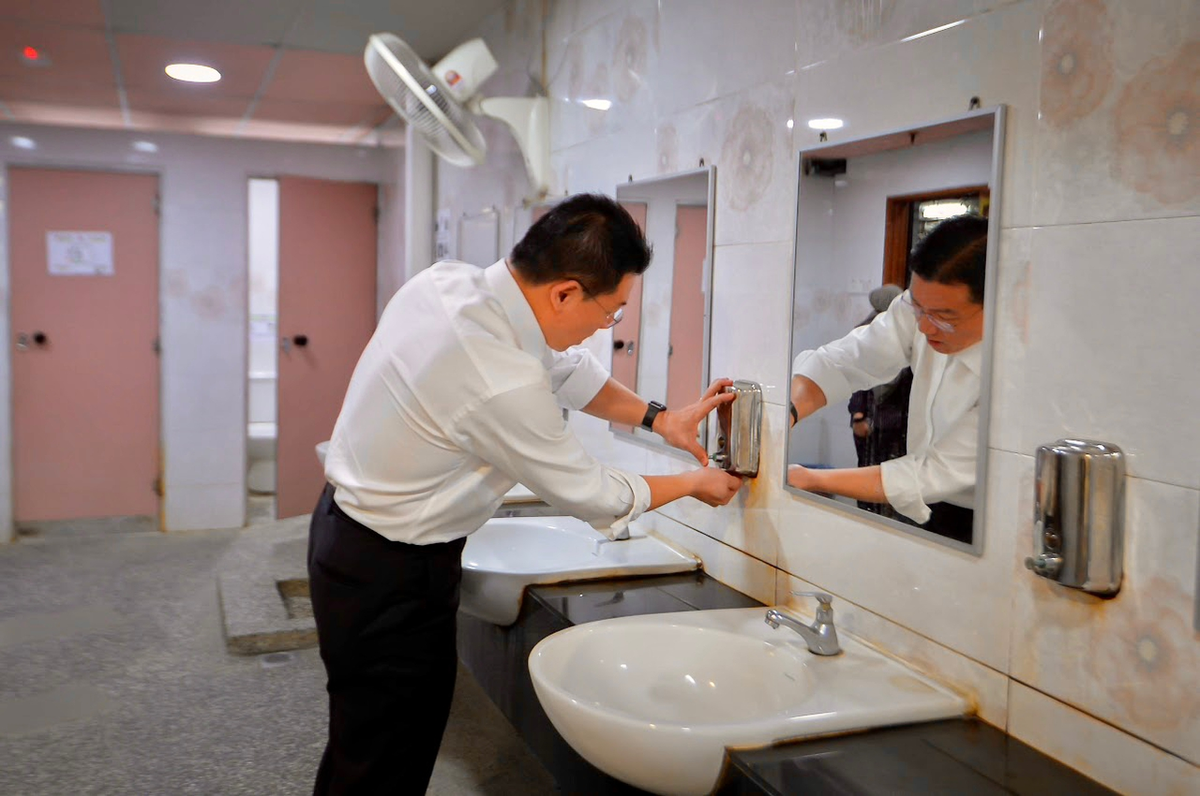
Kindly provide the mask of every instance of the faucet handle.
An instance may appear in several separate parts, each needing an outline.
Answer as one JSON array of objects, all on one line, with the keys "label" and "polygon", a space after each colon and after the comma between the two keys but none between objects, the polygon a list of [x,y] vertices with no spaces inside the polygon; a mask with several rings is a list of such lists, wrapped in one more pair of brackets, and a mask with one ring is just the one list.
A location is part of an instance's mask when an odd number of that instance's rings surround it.
[{"label": "faucet handle", "polygon": [[793,591],[792,596],[804,596],[813,597],[818,600],[822,608],[832,608],[833,596],[827,593],[819,591]]}]

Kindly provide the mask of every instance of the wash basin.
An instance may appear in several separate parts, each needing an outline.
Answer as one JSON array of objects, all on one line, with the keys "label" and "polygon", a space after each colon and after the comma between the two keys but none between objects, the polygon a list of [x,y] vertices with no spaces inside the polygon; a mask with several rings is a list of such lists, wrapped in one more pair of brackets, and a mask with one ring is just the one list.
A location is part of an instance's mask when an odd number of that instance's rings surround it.
[{"label": "wash basin", "polygon": [[517,620],[525,588],[530,585],[637,575],[665,574],[697,569],[701,562],[675,550],[656,538],[649,536],[634,523],[628,540],[613,542],[586,523],[570,516],[497,518],[490,520],[468,537],[462,555],[462,577],[460,609],[469,614],[498,625],[509,625]]},{"label": "wash basin", "polygon": [[613,777],[653,793],[675,796],[708,794],[717,785],[727,747],[755,747],[803,737],[960,716],[970,711],[965,699],[842,633],[842,654],[826,657],[811,654],[800,637],[785,627],[774,630],[764,623],[765,608],[689,612],[625,617],[578,625],[544,638],[532,651],[528,668],[539,700],[558,733],[584,758]]}]

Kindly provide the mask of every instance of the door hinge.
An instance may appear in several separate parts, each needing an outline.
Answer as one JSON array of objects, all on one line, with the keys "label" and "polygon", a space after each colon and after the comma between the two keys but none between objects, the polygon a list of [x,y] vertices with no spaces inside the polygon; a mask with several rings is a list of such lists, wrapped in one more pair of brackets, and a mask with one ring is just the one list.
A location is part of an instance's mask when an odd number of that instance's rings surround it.
[{"label": "door hinge", "polygon": [[157,335],[152,342],[152,351],[157,355],[161,355],[162,348],[161,345],[161,338]]},{"label": "door hinge", "polygon": [[156,193],[154,197],[153,204],[153,211],[156,216],[161,215],[161,194]]},{"label": "door hinge", "polygon": [[164,490],[161,476],[155,478],[152,484],[152,491],[159,497],[164,497]]},{"label": "door hinge", "polygon": [[376,224],[378,224],[380,217],[381,212],[380,207],[377,205],[373,207],[373,218]]}]

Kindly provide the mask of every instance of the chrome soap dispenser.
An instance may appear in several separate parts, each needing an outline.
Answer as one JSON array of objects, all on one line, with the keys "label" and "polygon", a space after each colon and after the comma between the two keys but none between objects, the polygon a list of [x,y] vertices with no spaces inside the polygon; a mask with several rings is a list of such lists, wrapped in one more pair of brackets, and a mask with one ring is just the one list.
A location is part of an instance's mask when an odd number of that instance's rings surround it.
[{"label": "chrome soap dispenser", "polygon": [[1109,443],[1065,439],[1037,448],[1035,468],[1035,508],[1034,539],[1035,555],[1025,560],[1026,566],[1037,574],[1065,586],[1104,596],[1113,596],[1119,591],[1123,573],[1124,455],[1118,447]]},{"label": "chrome soap dispenser", "polygon": [[724,390],[736,394],[735,400],[718,406],[719,436],[717,442],[719,449],[711,458],[713,462],[731,474],[752,478],[758,475],[761,443],[762,405],[762,391],[760,385],[749,381],[738,380]]}]

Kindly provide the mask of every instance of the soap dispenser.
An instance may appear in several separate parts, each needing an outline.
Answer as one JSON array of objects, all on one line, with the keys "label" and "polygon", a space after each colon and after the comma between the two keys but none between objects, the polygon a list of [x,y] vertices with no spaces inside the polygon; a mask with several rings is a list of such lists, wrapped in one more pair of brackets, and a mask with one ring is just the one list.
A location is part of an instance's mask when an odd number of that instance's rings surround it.
[{"label": "soap dispenser", "polygon": [[717,443],[719,450],[711,456],[712,461],[731,474],[752,478],[758,475],[761,443],[762,407],[762,390],[760,385],[754,382],[738,380],[724,390],[736,394],[735,400],[721,405],[717,410],[720,429]]}]

